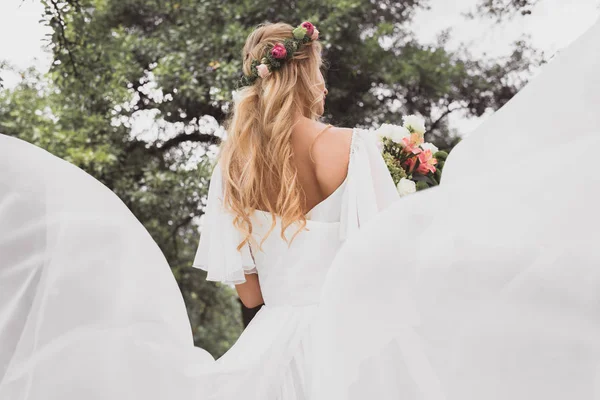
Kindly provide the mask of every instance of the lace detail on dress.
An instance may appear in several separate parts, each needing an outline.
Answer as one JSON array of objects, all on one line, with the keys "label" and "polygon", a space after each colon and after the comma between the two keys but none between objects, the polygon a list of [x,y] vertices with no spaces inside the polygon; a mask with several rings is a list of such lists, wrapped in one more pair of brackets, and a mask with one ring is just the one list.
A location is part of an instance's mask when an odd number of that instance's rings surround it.
[{"label": "lace detail on dress", "polygon": [[355,139],[357,135],[357,129],[359,128],[353,128],[352,131],[350,147],[350,158],[352,158],[352,156],[356,150],[357,145]]},{"label": "lace detail on dress", "polygon": [[250,269],[248,269],[244,268],[244,273],[247,274],[257,274],[258,272],[256,266],[256,261],[253,252],[252,247],[250,242],[247,243],[247,244],[251,259],[252,259],[254,267]]},{"label": "lace detail on dress", "polygon": [[352,132],[350,145],[349,152],[348,168],[347,177],[347,181],[350,177],[352,172],[352,167],[353,163],[352,160],[359,146],[359,144],[357,138],[358,134],[358,130],[359,128],[354,127],[353,129],[352,127]]}]

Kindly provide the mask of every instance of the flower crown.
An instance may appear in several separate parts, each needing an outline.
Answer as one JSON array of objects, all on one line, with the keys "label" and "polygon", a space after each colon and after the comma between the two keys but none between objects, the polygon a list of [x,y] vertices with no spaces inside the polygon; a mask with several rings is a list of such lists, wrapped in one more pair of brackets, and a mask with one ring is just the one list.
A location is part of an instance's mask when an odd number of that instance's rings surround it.
[{"label": "flower crown", "polygon": [[293,58],[294,52],[298,50],[301,45],[318,39],[320,33],[313,24],[308,21],[305,21],[293,30],[293,37],[284,40],[283,43],[279,42],[274,45],[260,61],[256,60],[252,60],[251,65],[251,75],[243,75],[238,84],[238,89],[242,87],[253,84],[258,77],[263,78],[269,75],[273,71],[281,68],[284,62]]}]

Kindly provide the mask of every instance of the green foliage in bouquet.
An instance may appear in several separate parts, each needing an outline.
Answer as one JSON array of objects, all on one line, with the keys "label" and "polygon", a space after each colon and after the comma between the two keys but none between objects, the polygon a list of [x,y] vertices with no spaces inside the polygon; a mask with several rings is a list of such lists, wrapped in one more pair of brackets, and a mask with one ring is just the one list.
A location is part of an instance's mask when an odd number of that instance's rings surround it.
[{"label": "green foliage in bouquet", "polygon": [[383,157],[387,167],[391,174],[394,182],[397,185],[399,181],[403,178],[407,178],[407,175],[405,171],[399,163],[395,157],[388,153],[383,153]]},{"label": "green foliage in bouquet", "polygon": [[417,181],[416,186],[416,190],[418,191],[422,190],[427,189],[430,187],[425,181]]}]

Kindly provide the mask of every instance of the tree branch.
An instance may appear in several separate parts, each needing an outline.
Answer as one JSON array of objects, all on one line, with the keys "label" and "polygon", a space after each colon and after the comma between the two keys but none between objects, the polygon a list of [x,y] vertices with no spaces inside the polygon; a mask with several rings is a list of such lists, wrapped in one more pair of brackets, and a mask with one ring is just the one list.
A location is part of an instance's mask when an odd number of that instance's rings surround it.
[{"label": "tree branch", "polygon": [[504,18],[509,18],[517,14],[526,15],[531,15],[533,10],[540,0],[480,0],[476,7],[476,14],[470,12],[470,17],[481,16],[489,16],[496,19],[496,22],[501,22]]},{"label": "tree branch", "polygon": [[171,237],[173,245],[175,252],[175,254],[179,254],[178,247],[177,238],[177,234],[179,230],[180,229],[191,222],[193,220],[193,216],[187,216],[187,217],[183,219],[180,223],[175,226],[171,234]]},{"label": "tree branch", "polygon": [[457,107],[453,109],[448,108],[436,121],[432,122],[430,129],[431,131],[435,130],[444,118],[455,111],[462,109],[468,109],[468,106],[460,106],[462,107]]},{"label": "tree branch", "polygon": [[50,0],[54,10],[54,14],[57,19],[57,21],[59,40],[60,47],[65,49],[69,58],[75,77],[79,78],[80,76],[78,72],[77,65],[72,51],[70,47],[71,42],[67,39],[65,29],[66,24],[62,16],[61,11],[58,5],[58,0]]},{"label": "tree branch", "polygon": [[220,144],[221,140],[220,138],[212,134],[205,134],[198,132],[193,132],[195,133],[187,134],[183,133],[176,136],[165,141],[162,145],[151,148],[151,152],[158,153],[162,153],[167,151],[177,146],[182,143],[187,142],[197,142],[209,144]]}]

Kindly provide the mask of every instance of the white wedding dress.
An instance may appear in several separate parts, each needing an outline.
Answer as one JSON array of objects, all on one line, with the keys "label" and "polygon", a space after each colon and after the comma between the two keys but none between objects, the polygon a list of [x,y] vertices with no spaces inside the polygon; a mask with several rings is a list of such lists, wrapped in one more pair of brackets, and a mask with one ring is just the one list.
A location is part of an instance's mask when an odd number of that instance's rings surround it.
[{"label": "white wedding dress", "polygon": [[[262,243],[263,252],[246,245],[240,253],[235,249],[242,240],[241,234],[234,228],[231,215],[223,210],[222,195],[222,177],[220,165],[215,167],[211,180],[204,223],[194,265],[207,271],[207,279],[227,283],[244,283],[246,273],[258,273],[264,305],[231,349],[218,360],[218,375],[210,368],[208,372],[213,388],[209,391],[215,399],[307,399],[311,389],[314,341],[313,322],[320,300],[322,285],[333,260],[344,241],[377,213],[400,198],[376,145],[374,135],[368,130],[354,128],[352,136],[347,177],[331,195],[307,212],[307,231],[301,232],[289,246],[280,236],[281,219],[277,217],[275,231]],[[271,225],[271,213],[256,211],[252,217],[253,229],[257,239],[263,238]],[[292,226],[285,231],[288,238],[294,234],[296,227]]]},{"label": "white wedding dress", "polygon": [[[378,212],[399,198],[370,130],[355,128],[352,136],[347,177],[337,190],[307,213],[307,230],[298,235],[289,248],[276,230],[263,244],[263,251],[235,250],[242,237],[232,224],[232,215],[222,210],[220,165],[213,170],[201,238],[193,265],[207,270],[207,279],[227,283],[243,283],[245,273],[258,272],[265,304],[232,348],[216,361],[201,349],[192,347],[191,334],[180,293],[158,247],[117,197],[84,172],[42,150],[14,138],[0,136],[0,166],[3,172],[0,182],[0,206],[2,267],[0,281],[3,304],[2,357],[3,378],[0,388],[0,399],[96,398],[100,399],[127,398],[151,399],[196,397],[202,399],[310,399],[314,341],[313,325],[327,271],[343,242]],[[269,213],[258,211],[253,215],[253,229],[261,238],[271,224]],[[295,232],[293,225],[288,231],[288,238]]]},{"label": "white wedding dress", "polygon": [[[139,222],[114,194],[81,170],[25,142],[0,135],[0,399],[284,399],[434,399],[459,400],[502,399],[600,399],[600,254],[597,224],[600,219],[600,180],[595,169],[600,127],[600,56],[595,50],[600,42],[599,23],[545,67],[541,75],[453,151],[446,165],[442,185],[398,200],[369,130],[354,129],[348,177],[339,189],[309,212],[308,232],[302,232],[288,249],[275,230],[264,245],[264,251],[235,251],[239,236],[220,206],[219,168],[212,179],[204,228],[194,265],[208,271],[207,279],[226,282],[242,282],[246,273],[258,272],[265,305],[233,347],[218,360],[194,346],[183,300],[163,255]],[[271,221],[266,214],[258,212],[252,217],[261,233]]]}]

